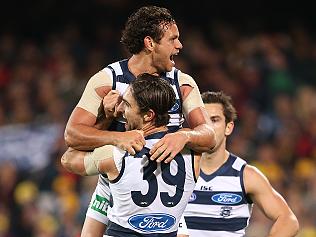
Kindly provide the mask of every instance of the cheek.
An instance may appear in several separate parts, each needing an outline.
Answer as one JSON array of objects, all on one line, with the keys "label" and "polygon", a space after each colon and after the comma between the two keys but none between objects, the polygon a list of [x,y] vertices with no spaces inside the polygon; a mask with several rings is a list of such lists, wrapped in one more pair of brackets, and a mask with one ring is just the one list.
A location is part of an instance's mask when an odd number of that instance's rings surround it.
[{"label": "cheek", "polygon": [[130,120],[131,119],[130,112],[128,109],[125,109],[124,112],[124,116],[126,120]]},{"label": "cheek", "polygon": [[135,111],[130,110],[126,110],[125,112],[125,116],[128,118],[129,122],[131,122],[135,121],[135,113],[136,115]]},{"label": "cheek", "polygon": [[222,136],[226,135],[227,129],[225,127],[218,124],[214,124],[213,122],[213,128],[216,134],[219,134],[217,135]]},{"label": "cheek", "polygon": [[158,47],[156,50],[156,56],[159,58],[165,58],[168,54],[169,56],[169,52],[170,50],[166,47]]}]

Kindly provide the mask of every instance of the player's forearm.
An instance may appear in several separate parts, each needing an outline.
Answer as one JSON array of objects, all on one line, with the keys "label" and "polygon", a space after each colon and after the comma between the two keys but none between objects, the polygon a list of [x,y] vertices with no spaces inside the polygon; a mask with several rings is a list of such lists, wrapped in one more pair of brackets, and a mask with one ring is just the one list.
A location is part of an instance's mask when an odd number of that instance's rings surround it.
[{"label": "player's forearm", "polygon": [[198,126],[193,129],[182,129],[178,132],[183,132],[188,137],[188,141],[186,145],[191,149],[199,153],[206,152],[207,152],[213,149],[216,144],[216,136],[214,131],[211,126],[210,126],[206,124],[203,124]]},{"label": "player's forearm", "polygon": [[91,150],[104,145],[114,145],[114,140],[117,135],[117,133],[119,132],[98,130],[97,128],[91,127],[84,125],[76,125],[66,129],[65,134],[65,139],[67,146],[71,147],[77,150],[85,150],[83,151]]},{"label": "player's forearm", "polygon": [[297,219],[294,214],[290,214],[290,215],[283,216],[279,216],[275,223],[273,225],[268,236],[269,237],[280,237],[278,236],[287,237],[295,237],[298,232],[299,228],[299,224]]},{"label": "player's forearm", "polygon": [[71,148],[67,148],[69,149],[65,152],[61,158],[61,163],[64,168],[68,171],[72,173],[74,173],[83,176],[87,175],[85,170],[84,161],[84,156],[85,152],[78,151]]}]

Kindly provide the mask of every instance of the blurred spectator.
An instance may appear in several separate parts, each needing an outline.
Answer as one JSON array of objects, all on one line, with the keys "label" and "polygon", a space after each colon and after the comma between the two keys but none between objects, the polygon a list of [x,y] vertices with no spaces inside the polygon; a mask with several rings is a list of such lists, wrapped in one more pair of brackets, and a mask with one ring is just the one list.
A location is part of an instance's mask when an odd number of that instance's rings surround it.
[{"label": "blurred spectator", "polygon": [[[65,22],[54,15],[53,21],[45,21],[48,25],[37,29],[33,18],[29,19],[33,24],[19,20],[24,28],[11,22],[12,30],[5,32],[8,27],[0,31],[0,215],[0,237],[34,236],[39,237],[68,237],[79,236],[89,198],[97,180],[93,177],[82,178],[68,173],[60,167],[59,160],[65,149],[62,131],[70,112],[77,103],[89,76],[111,62],[127,56],[119,43],[121,14],[129,13],[134,6],[128,1],[92,1],[90,5],[80,0],[72,10],[79,15]],[[213,18],[208,19],[209,15],[199,14],[196,19],[184,18],[177,24],[183,28],[181,37],[185,49],[175,59],[179,68],[194,76],[202,92],[208,90],[221,90],[232,96],[239,113],[235,131],[229,141],[228,149],[243,157],[263,171],[287,200],[299,219],[301,226],[299,237],[316,237],[316,176],[316,48],[315,31],[310,30],[304,23],[296,23],[276,30],[266,29],[263,22],[250,17],[247,22],[229,22]],[[255,209],[248,232],[249,236],[263,236],[270,224]],[[43,14],[52,17],[51,8],[65,9],[52,1],[40,3],[30,11],[35,17],[37,9],[43,9]],[[240,3],[239,13],[245,6]],[[198,24],[198,19],[203,19],[203,24]],[[89,14],[81,16],[86,9]],[[185,9],[184,5],[178,9]]]}]

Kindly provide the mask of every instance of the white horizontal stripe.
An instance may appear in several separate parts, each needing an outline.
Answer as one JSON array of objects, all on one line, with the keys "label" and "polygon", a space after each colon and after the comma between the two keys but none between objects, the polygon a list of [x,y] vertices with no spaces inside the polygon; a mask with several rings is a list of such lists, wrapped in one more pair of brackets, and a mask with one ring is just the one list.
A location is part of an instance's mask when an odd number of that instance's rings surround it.
[{"label": "white horizontal stripe", "polygon": [[166,125],[170,127],[171,126],[176,126],[180,127],[183,123],[184,120],[180,119],[182,120],[172,121],[171,121]]},{"label": "white horizontal stripe", "polygon": [[240,237],[244,236],[245,232],[245,230],[241,230],[234,232],[216,231],[205,231],[193,230],[189,229],[189,236],[192,237],[227,237]]},{"label": "white horizontal stripe", "polygon": [[240,177],[224,176],[218,176],[208,182],[205,182],[205,180],[201,178],[199,178],[195,188],[195,190],[200,190],[201,185],[202,186],[206,186],[211,187],[211,190],[214,191],[236,192],[240,192],[242,191],[240,183]]},{"label": "white horizontal stripe", "polygon": [[[184,213],[185,216],[210,217],[215,218],[223,218],[220,214],[223,206],[219,205],[207,205],[195,204],[189,203],[191,204],[188,204]],[[227,217],[225,217],[226,219],[233,218],[250,217],[251,213],[251,209],[249,204],[243,204],[236,206],[232,206],[231,215]]]},{"label": "white horizontal stripe", "polygon": [[[170,119],[179,119],[180,115],[178,113],[176,114],[170,114]],[[181,117],[182,117],[182,116],[181,115]]]}]

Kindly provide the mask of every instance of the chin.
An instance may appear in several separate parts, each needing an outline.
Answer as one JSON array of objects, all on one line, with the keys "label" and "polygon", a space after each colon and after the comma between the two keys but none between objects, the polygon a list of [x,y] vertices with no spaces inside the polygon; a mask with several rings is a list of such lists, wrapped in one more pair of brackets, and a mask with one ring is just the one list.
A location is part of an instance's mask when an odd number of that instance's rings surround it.
[{"label": "chin", "polygon": [[169,72],[172,71],[173,65],[169,66],[167,66],[165,70],[165,72]]}]

